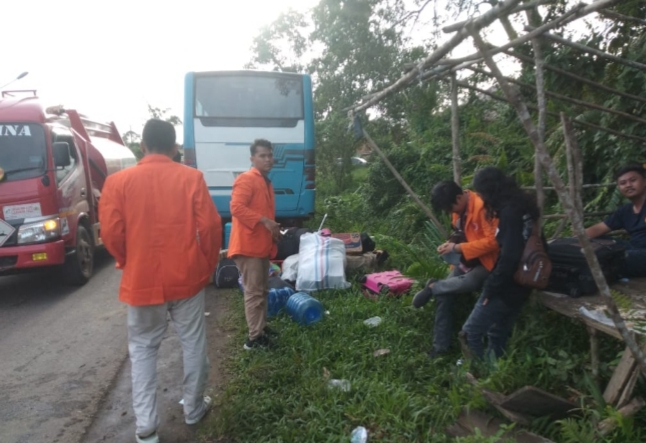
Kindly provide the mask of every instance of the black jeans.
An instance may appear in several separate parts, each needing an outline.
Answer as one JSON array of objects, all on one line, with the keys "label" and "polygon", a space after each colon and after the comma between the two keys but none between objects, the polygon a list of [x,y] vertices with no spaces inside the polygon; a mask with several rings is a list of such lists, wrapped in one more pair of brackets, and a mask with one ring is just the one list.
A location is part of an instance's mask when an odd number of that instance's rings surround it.
[{"label": "black jeans", "polygon": [[489,271],[480,264],[465,274],[457,265],[451,272],[448,277],[433,284],[432,291],[436,304],[436,309],[433,336],[433,348],[436,353],[442,353],[448,351],[450,345],[453,332],[453,310],[456,300],[465,298],[460,295],[467,295],[481,289],[486,279],[489,275]]}]

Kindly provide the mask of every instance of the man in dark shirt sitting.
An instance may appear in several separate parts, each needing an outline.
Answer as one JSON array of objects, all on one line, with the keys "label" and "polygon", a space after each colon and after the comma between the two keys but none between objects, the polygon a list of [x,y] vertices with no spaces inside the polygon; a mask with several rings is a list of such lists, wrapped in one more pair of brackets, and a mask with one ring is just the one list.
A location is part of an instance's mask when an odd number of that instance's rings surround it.
[{"label": "man in dark shirt sitting", "polygon": [[617,185],[622,195],[632,202],[620,207],[603,221],[586,229],[586,235],[590,238],[596,238],[615,230],[623,229],[627,231],[631,238],[626,244],[626,266],[621,275],[627,277],[646,277],[646,204],[646,171],[641,164],[632,164],[622,167],[616,174]]}]

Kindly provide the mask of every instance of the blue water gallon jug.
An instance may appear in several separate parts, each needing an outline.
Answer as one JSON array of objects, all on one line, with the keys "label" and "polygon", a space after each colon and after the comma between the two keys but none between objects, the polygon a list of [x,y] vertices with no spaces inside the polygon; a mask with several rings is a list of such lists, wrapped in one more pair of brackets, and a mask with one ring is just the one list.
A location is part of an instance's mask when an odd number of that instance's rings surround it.
[{"label": "blue water gallon jug", "polygon": [[268,297],[268,308],[267,312],[268,316],[274,316],[278,314],[282,309],[284,309],[288,300],[295,292],[292,288],[286,287],[282,288],[274,288],[269,290]]},{"label": "blue water gallon jug", "polygon": [[286,306],[286,310],[293,320],[300,324],[305,325],[316,323],[322,319],[324,310],[323,305],[317,300],[306,293],[302,292],[298,292],[289,297]]},{"label": "blue water gallon jug", "polygon": [[232,226],[231,222],[229,222],[225,224],[224,231],[224,242],[223,249],[228,249],[229,241],[231,232],[231,228]]}]

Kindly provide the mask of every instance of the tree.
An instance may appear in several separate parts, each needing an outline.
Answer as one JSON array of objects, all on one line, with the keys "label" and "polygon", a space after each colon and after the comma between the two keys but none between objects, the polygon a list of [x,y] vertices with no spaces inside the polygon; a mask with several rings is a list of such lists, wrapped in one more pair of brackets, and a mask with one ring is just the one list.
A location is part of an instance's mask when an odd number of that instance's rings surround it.
[{"label": "tree", "polygon": [[[143,157],[143,153],[141,149],[141,135],[135,131],[129,130],[123,136],[124,142],[135,155],[138,161]],[[160,119],[168,122],[175,126],[183,124],[178,116],[174,115],[168,115],[170,108],[163,109],[152,106],[148,103],[148,111],[150,118]]]}]

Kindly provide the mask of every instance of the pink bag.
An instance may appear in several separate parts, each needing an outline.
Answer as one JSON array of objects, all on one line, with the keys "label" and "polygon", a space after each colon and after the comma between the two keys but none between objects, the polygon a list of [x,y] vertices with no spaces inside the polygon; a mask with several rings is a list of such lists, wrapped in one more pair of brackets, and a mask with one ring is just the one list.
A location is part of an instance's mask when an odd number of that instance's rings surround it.
[{"label": "pink bag", "polygon": [[389,296],[398,296],[404,294],[409,291],[414,281],[414,280],[404,276],[398,271],[394,270],[370,274],[364,276],[361,281],[362,285],[362,289],[365,296],[372,299],[376,299],[377,295],[381,294]]}]

